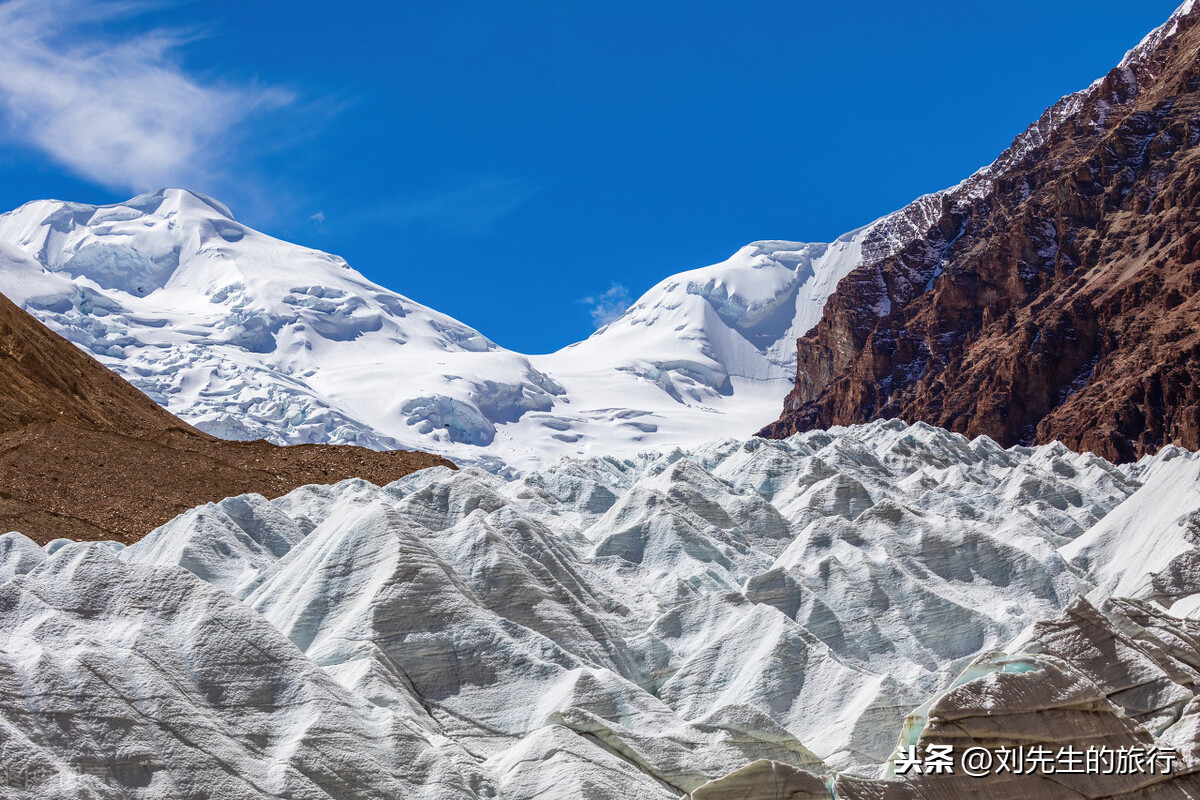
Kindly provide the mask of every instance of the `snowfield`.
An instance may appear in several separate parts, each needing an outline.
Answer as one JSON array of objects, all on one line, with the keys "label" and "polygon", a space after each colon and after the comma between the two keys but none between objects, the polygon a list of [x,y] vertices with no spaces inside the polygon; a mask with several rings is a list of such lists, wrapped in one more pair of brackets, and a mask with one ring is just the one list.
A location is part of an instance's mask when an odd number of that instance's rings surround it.
[{"label": "snowfield", "polygon": [[[1112,731],[1188,751],[1198,716],[1181,712],[1197,690],[1182,668],[1166,674],[1134,644],[1118,658],[1070,665],[1067,645],[1103,641],[1122,637],[1078,593],[1101,605],[1114,589],[1192,610],[1198,597],[1188,569],[1200,555],[1193,530],[1200,515],[1200,456],[1173,448],[1125,468],[1054,445],[1004,450],[993,442],[892,422],[803,434],[784,441],[724,439],[692,450],[628,458],[567,459],[510,481],[480,469],[430,469],[381,488],[359,480],[302,488],[272,502],[251,494],[192,509],[130,547],[57,541],[41,549],[16,532],[0,536],[0,711],[4,766],[29,778],[26,797],[549,798],[675,798],[760,760],[853,782],[882,775],[898,744],[936,726],[929,702],[964,714],[983,690],[993,714],[1042,696],[1004,683],[1038,678],[1105,709],[1112,694]],[[1163,558],[1138,557],[1128,524],[1130,517]],[[1113,686],[1086,670],[1102,665]]]},{"label": "snowfield", "polygon": [[518,471],[551,464],[561,456],[632,455],[651,447],[691,446],[721,436],[745,437],[775,419],[795,376],[795,339],[814,325],[839,279],[861,262],[863,243],[873,236],[874,247],[897,246],[889,217],[828,244],[761,242],[746,246],[723,263],[669,277],[646,293],[624,315],[586,340],[549,355],[528,356],[503,349],[477,330],[368,280],[337,257],[268,237],[237,222],[219,202],[185,190],[164,190],[107,207],[41,200],[0,216],[0,291],[184,420],[220,437],[418,449],[445,455],[457,463]]}]

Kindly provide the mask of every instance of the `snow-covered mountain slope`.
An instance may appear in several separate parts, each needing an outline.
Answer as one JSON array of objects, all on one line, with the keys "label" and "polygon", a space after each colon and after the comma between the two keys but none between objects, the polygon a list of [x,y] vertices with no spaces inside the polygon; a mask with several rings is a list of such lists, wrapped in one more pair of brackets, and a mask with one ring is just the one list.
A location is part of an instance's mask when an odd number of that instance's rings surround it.
[{"label": "snow-covered mountain slope", "polygon": [[[429,469],[382,488],[358,480],[299,489],[273,502],[252,494],[193,509],[129,548],[58,542],[41,549],[17,533],[0,536],[0,724],[7,738],[3,766],[35,776],[27,797],[48,798],[86,787],[98,797],[198,796],[201,785],[269,797],[551,798],[677,797],[762,759],[797,770],[877,775],[903,735],[908,716],[983,654],[1048,633],[1030,624],[1059,616],[1079,593],[1110,585],[1151,586],[1186,605],[1200,588],[1179,563],[1107,562],[1105,521],[1146,541],[1176,536],[1176,518],[1200,508],[1200,494],[1176,497],[1179,477],[1194,475],[1198,456],[1174,450],[1126,469],[1055,446],[1003,450],[993,442],[894,421],[774,440],[722,440],[688,452],[572,460],[508,481],[479,469]],[[1119,523],[1127,502],[1141,509],[1142,527],[1132,532]],[[1155,491],[1172,504],[1147,515]],[[1154,573],[1147,582],[1120,570]]]},{"label": "snow-covered mountain slope", "polygon": [[528,356],[505,350],[468,326],[367,280],[335,256],[282,242],[243,226],[218,202],[184,190],[164,190],[109,207],[41,200],[0,216],[0,291],[189,423],[226,438],[263,438],[280,443],[325,442],[430,450],[463,463],[530,468],[565,455],[632,455],[648,447],[690,446],[717,436],[746,436],[772,419],[794,378],[794,340],[814,324],[838,280],[861,262],[864,240],[877,249],[896,237],[897,221],[889,217],[827,245],[772,241],[750,244],[723,263],[669,277],[646,293],[626,314],[585,341],[550,355]]}]

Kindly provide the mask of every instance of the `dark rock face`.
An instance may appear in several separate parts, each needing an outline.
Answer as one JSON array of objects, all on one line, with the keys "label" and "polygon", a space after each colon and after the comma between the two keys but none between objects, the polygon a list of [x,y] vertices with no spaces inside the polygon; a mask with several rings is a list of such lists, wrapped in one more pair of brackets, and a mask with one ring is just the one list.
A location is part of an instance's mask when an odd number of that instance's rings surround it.
[{"label": "dark rock face", "polygon": [[971,436],[986,434],[1005,445],[1060,441],[1115,461],[1129,461],[1169,443],[1200,449],[1200,57],[1200,8],[1178,12],[1102,80],[1054,105],[992,165],[951,190],[923,198],[895,215],[890,246],[864,247],[864,264],[843,279],[816,327],[798,341],[798,377],[780,419],[759,434],[779,438],[798,431],[886,418],[926,422]]}]

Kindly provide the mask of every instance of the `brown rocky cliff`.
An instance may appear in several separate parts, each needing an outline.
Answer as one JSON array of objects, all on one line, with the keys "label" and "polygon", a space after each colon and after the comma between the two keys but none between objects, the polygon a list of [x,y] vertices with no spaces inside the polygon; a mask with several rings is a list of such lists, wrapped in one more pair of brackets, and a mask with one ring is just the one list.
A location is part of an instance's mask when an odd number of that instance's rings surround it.
[{"label": "brown rocky cliff", "polygon": [[357,447],[325,445],[276,446],[262,441],[233,442],[216,439],[183,423],[109,370],[0,295],[0,532],[16,529],[42,543],[58,537],[134,541],[189,507],[252,491],[274,498],[307,483],[330,483],[357,476],[381,485],[423,467],[451,464],[439,457],[417,452],[377,452]]},{"label": "brown rocky cliff", "polygon": [[920,233],[876,260],[867,245],[863,264],[840,283],[817,326],[798,342],[798,378],[780,419],[760,433],[779,438],[798,431],[893,417],[930,423],[971,436],[986,434],[1005,445],[1055,440],[1118,461],[1132,460],[1169,442],[1200,450],[1200,6],[1175,16],[1099,83],[1054,105],[991,166],[952,190],[924,198],[895,216]]}]

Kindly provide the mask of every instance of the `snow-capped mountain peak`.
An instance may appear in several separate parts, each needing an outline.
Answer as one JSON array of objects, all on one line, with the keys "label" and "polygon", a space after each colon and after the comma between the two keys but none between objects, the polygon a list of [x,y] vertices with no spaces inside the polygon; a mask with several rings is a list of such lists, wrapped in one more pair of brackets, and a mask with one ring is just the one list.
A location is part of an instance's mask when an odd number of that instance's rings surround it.
[{"label": "snow-capped mountain peak", "polygon": [[37,200],[0,217],[0,290],[185,420],[219,436],[291,442],[351,443],[380,448],[410,447],[441,453],[462,462],[522,469],[566,455],[631,454],[648,447],[689,445],[720,434],[746,435],[771,419],[794,374],[793,341],[812,325],[838,280],[861,261],[861,246],[872,225],[825,245],[766,240],[748,245],[723,262],[669,277],[642,296],[623,316],[582,342],[550,355],[528,356],[507,350],[461,322],[370,281],[337,256],[278,240],[243,225],[218,201],[185,189],[165,189],[108,206]]}]

